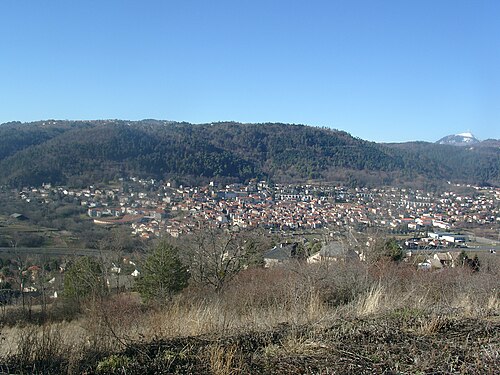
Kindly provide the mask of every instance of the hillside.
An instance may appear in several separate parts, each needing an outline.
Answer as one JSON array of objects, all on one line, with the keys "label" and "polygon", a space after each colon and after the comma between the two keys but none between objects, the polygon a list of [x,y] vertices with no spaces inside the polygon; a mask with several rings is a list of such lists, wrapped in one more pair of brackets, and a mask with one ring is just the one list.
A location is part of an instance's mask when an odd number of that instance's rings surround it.
[{"label": "hillside", "polygon": [[459,149],[449,146],[424,143],[394,144],[378,144],[352,137],[347,132],[308,126],[270,123],[262,124],[219,123],[198,125],[152,120],[134,122],[117,120],[97,121],[50,121],[29,123],[11,123],[0,125],[0,183],[17,186],[50,182],[59,184],[80,185],[110,180],[126,176],[135,176],[162,179],[174,179],[194,183],[215,179],[227,181],[242,181],[254,178],[266,178],[286,182],[313,180],[345,183],[353,185],[372,185],[398,183],[411,181],[424,183],[450,180],[468,182],[499,184],[500,151],[494,147],[480,147],[472,149]]},{"label": "hillside", "polygon": [[441,169],[445,171],[440,176],[439,172],[435,174],[435,178],[445,178],[451,180],[472,183],[490,183],[495,185],[499,185],[500,167],[500,149],[496,144],[494,140],[489,140],[478,143],[468,147],[458,147],[454,145],[448,145],[423,142],[411,142],[386,145],[393,149],[405,152],[417,158],[424,156],[429,160],[440,165]]}]

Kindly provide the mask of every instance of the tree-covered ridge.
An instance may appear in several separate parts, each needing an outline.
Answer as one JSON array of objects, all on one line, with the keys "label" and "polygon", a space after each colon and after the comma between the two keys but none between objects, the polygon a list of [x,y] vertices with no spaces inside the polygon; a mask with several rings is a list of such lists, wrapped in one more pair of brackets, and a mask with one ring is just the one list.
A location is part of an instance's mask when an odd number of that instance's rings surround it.
[{"label": "tree-covered ridge", "polygon": [[33,123],[28,126],[25,124],[15,122],[0,125],[0,160],[12,155],[26,148],[43,143],[57,136],[70,129],[70,126],[62,123],[58,124],[58,126],[43,126],[43,122]]},{"label": "tree-covered ridge", "polygon": [[132,175],[159,178],[167,176],[198,177],[214,177],[251,178],[258,174],[249,163],[196,137],[191,137],[178,129],[169,126],[153,128],[146,126],[129,125],[123,122],[98,124],[89,128],[77,126],[70,130],[41,144],[25,149],[1,161],[2,174],[0,177],[9,184],[36,184],[44,181],[75,184],[114,179],[121,176]]},{"label": "tree-covered ridge", "polygon": [[432,162],[439,165],[440,173],[444,178],[461,180],[461,181],[473,183],[490,183],[498,185],[500,177],[500,148],[496,146],[494,140],[488,140],[472,147],[458,147],[451,145],[442,145],[424,142],[412,142],[388,145],[388,147],[405,152],[409,160],[414,160],[423,157]]},{"label": "tree-covered ridge", "polygon": [[13,123],[0,125],[0,182],[17,186],[44,182],[77,185],[110,180],[131,175],[164,179],[175,178],[192,182],[213,179],[243,181],[252,178],[269,178],[282,181],[322,180],[327,181],[348,180],[353,176],[356,183],[386,183],[417,180],[448,180],[499,183],[499,149],[494,147],[479,147],[472,149],[461,149],[422,142],[384,145],[362,140],[342,131],[308,126],[275,123],[249,124],[226,122],[199,125],[154,120],[132,121],[111,120],[91,121],[50,121],[23,124]]}]

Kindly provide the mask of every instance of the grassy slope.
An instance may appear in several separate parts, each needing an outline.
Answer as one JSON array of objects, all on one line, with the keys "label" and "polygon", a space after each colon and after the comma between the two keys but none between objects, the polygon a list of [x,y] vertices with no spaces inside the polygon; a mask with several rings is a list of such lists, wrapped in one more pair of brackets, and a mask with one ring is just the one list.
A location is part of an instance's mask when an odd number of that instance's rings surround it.
[{"label": "grassy slope", "polygon": [[[0,370],[12,373],[84,373],[127,374],[161,373],[196,374],[307,374],[320,373],[371,374],[375,373],[398,374],[495,374],[499,363],[500,340],[498,259],[492,256],[483,262],[483,270],[475,273],[459,268],[445,270],[441,272],[420,272],[407,265],[378,264],[371,266],[363,264],[339,264],[332,268],[301,266],[270,270],[249,270],[240,274],[221,295],[206,289],[190,288],[165,305],[147,309],[135,295],[110,296],[103,300],[88,301],[79,319],[38,325],[16,325],[0,330],[4,341],[0,355],[4,364]],[[53,313],[65,306],[57,304],[52,307]]]}]

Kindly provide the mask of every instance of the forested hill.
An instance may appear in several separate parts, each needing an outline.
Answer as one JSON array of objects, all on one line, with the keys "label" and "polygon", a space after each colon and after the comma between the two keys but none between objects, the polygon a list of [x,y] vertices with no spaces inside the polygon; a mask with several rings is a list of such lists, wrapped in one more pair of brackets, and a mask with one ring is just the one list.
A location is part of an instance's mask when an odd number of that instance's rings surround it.
[{"label": "forested hill", "polygon": [[127,176],[149,177],[159,179],[175,179],[192,183],[205,182],[210,179],[230,181],[243,181],[253,178],[269,178],[275,181],[291,182],[312,180],[345,183],[353,185],[384,185],[407,182],[434,183],[447,180],[466,182],[499,184],[500,151],[498,147],[479,147],[472,149],[459,149],[449,146],[426,143],[392,144],[383,145],[354,138],[345,132],[308,126],[270,123],[262,124],[221,123],[197,125],[153,120],[132,121],[58,121],[50,120],[31,123],[9,123],[0,125],[0,183],[13,186],[36,185],[45,182],[75,186],[108,181]]},{"label": "forested hill", "polygon": [[475,184],[485,184],[489,183],[498,186],[500,183],[500,141],[491,139],[466,147],[459,147],[452,145],[443,145],[432,143],[420,142],[394,143],[386,146],[417,156],[425,155],[426,158],[436,162],[444,169],[443,177],[451,180],[474,183]]}]

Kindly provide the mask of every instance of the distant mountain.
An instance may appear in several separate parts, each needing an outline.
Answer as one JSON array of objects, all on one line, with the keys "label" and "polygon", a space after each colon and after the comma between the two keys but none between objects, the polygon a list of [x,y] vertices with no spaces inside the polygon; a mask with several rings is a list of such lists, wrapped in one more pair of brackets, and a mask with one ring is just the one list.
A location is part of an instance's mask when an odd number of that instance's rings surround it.
[{"label": "distant mountain", "polygon": [[500,148],[500,139],[486,139],[480,143],[480,146],[485,147],[493,147]]},{"label": "distant mountain", "polygon": [[449,135],[440,139],[436,143],[444,145],[465,146],[470,146],[481,142],[476,138],[475,138],[473,134],[469,132],[464,132],[466,133],[462,133],[453,135]]},{"label": "distant mountain", "polygon": [[213,180],[241,182],[256,178],[284,182],[322,181],[361,186],[374,186],[398,184],[436,185],[448,180],[464,182],[500,185],[500,149],[496,147],[463,148],[422,142],[395,144],[378,144],[353,137],[346,132],[309,126],[274,123],[248,124],[229,122],[196,125],[185,123],[152,120],[134,121],[109,120],[91,121],[59,121],[51,120],[31,123],[11,123],[0,125],[0,184],[15,186],[38,185],[44,182],[76,186],[116,180],[121,177],[134,176],[178,181],[191,184],[207,182]]}]

